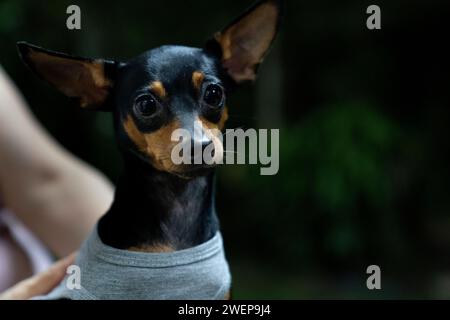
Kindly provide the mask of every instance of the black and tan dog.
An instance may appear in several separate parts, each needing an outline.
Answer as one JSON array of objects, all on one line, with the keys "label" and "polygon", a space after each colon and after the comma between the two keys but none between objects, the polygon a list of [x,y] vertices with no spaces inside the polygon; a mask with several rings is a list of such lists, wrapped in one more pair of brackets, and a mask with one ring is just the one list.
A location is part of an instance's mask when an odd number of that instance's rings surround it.
[{"label": "black and tan dog", "polygon": [[[280,20],[281,0],[264,0],[257,3],[227,27],[216,34],[202,49],[179,46],[164,46],[149,51],[127,62],[118,62],[80,58],[50,51],[22,42],[18,46],[22,59],[35,73],[67,96],[78,100],[82,108],[113,112],[117,141],[124,160],[124,171],[117,185],[114,201],[110,209],[98,224],[98,234],[104,245],[123,250],[144,253],[169,253],[196,247],[208,241],[219,231],[219,223],[214,208],[214,169],[209,165],[175,165],[171,159],[171,151],[175,143],[171,138],[172,132],[179,127],[191,130],[195,121],[199,121],[205,129],[223,129],[228,116],[225,96],[240,83],[254,80],[259,66],[269,49],[276,35]],[[205,146],[211,143],[214,137],[193,142]]]}]

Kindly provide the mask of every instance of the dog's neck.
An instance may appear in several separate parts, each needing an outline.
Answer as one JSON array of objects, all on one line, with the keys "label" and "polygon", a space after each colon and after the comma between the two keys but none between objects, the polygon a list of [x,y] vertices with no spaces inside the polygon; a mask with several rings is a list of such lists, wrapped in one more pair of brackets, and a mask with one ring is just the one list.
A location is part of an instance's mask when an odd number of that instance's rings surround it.
[{"label": "dog's neck", "polygon": [[214,173],[191,179],[185,179],[153,169],[150,165],[132,156],[124,157],[124,171],[118,182],[114,200],[110,209],[100,221],[98,228],[99,236],[106,245],[121,249],[155,252],[186,249],[204,243],[215,235],[219,228],[214,206]]}]

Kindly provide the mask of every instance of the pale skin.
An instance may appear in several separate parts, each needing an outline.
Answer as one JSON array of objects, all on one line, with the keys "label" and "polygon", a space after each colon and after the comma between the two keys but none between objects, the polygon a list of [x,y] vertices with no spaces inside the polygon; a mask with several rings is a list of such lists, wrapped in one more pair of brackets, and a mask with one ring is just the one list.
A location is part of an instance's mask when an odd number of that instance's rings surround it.
[{"label": "pale skin", "polygon": [[[103,175],[62,148],[34,119],[24,99],[0,66],[0,202],[11,211],[58,257],[64,257],[77,250],[101,215],[107,211],[113,199],[113,186]],[[72,256],[50,268],[48,272],[24,281],[0,297],[1,298],[27,299],[33,296],[45,294],[63,278],[67,266],[73,260]],[[18,259],[17,264],[24,264],[23,259]]]},{"label": "pale skin", "polygon": [[21,281],[11,288],[0,294],[0,300],[25,300],[44,295],[48,293],[61,282],[66,274],[66,271],[69,266],[74,263],[76,254],[72,254],[54,264],[46,271],[34,276]]}]

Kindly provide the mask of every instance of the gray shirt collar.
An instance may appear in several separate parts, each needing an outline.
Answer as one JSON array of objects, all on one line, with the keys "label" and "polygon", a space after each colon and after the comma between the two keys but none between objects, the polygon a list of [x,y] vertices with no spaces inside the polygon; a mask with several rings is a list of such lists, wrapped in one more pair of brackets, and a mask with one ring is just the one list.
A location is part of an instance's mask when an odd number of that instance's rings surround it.
[{"label": "gray shirt collar", "polygon": [[80,250],[75,264],[79,267],[81,289],[69,289],[67,285],[68,281],[74,282],[69,274],[59,286],[43,299],[58,299],[62,298],[75,299],[169,299],[209,299],[223,299],[227,294],[231,285],[231,278],[228,265],[225,257],[221,232],[217,233],[212,239],[201,245],[185,250],[167,253],[142,253],[112,248],[102,243],[95,228]]}]

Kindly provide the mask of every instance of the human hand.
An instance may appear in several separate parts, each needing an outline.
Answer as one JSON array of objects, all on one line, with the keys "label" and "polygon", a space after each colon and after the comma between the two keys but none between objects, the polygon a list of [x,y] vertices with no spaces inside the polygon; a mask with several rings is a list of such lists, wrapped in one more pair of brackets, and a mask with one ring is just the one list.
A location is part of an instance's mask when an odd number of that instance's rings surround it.
[{"label": "human hand", "polygon": [[25,279],[6,291],[0,294],[0,300],[26,300],[38,296],[44,295],[48,293],[58,285],[63,279],[66,274],[67,268],[75,262],[76,253],[74,253],[69,256],[59,261],[53,265],[47,270],[30,278]]}]

